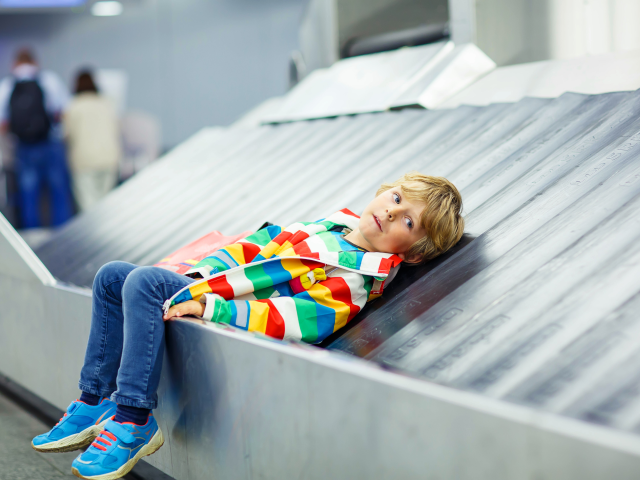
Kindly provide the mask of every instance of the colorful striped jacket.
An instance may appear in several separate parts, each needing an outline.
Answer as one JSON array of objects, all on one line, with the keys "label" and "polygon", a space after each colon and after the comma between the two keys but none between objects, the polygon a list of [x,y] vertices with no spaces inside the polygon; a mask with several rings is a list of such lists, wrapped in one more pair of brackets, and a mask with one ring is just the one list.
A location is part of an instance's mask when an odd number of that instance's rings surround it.
[{"label": "colorful striped jacket", "polygon": [[393,278],[402,260],[394,254],[364,251],[351,245],[342,238],[343,230],[357,228],[359,217],[348,210],[344,209],[318,222],[296,223],[283,230],[276,226],[267,227],[244,239],[217,251],[194,266],[186,275],[200,274],[203,278],[187,286],[164,303],[165,312],[173,305],[194,299],[206,304],[204,318],[215,322],[228,324],[241,329],[262,333],[275,338],[318,343],[348,323],[364,306],[366,302],[381,295],[385,283]]}]

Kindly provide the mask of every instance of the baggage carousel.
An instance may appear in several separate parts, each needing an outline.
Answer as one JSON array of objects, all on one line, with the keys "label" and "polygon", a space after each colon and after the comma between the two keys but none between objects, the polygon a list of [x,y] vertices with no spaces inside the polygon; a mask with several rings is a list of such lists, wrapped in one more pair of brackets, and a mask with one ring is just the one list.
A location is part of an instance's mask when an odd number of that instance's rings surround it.
[{"label": "baggage carousel", "polygon": [[419,267],[405,267],[382,298],[370,304],[350,326],[323,343],[324,348],[354,355],[426,380],[628,430],[637,430],[640,424],[640,393],[631,395],[640,374],[640,353],[638,316],[640,213],[640,94],[614,93],[594,96],[566,94],[554,100],[526,98],[516,103],[435,111],[412,110],[242,129],[206,130],[111,195],[108,200],[67,227],[36,252],[52,274],[63,282],[88,288],[99,266],[116,258],[138,264],[153,264],[173,249],[213,229],[232,234],[259,226],[266,220],[286,226],[296,220],[312,221],[345,205],[357,212],[371,199],[379,184],[413,170],[449,178],[462,190],[467,226],[464,240],[448,255]]}]

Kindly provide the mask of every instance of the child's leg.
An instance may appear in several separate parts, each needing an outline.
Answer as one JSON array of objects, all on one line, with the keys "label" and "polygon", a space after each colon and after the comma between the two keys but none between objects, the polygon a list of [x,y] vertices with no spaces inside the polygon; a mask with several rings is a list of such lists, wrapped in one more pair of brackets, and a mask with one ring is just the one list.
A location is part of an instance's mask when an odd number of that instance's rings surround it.
[{"label": "child's leg", "polygon": [[116,389],[116,379],[121,360],[123,344],[123,325],[122,290],[126,279],[138,266],[123,262],[110,262],[102,267],[97,273],[93,284],[92,311],[92,317],[90,333],[83,367],[80,376],[79,387],[83,392],[100,397],[109,397]]},{"label": "child's leg", "polygon": [[116,412],[116,405],[107,399],[100,398],[107,397],[116,389],[116,380],[123,344],[122,287],[127,276],[138,267],[124,262],[111,262],[100,269],[93,283],[93,298],[92,321],[85,359],[81,374],[79,386],[83,393],[79,401],[71,402],[65,415],[52,430],[34,438],[32,442],[33,449],[43,452],[61,452],[77,450],[90,444],[105,426],[108,421]]},{"label": "child's leg", "polygon": [[190,278],[156,267],[139,267],[129,273],[121,289],[123,318],[123,348],[117,376],[117,390],[110,396],[117,404],[115,418],[107,422],[103,430],[86,452],[77,457],[72,464],[72,473],[81,478],[102,479],[117,479],[127,474],[139,459],[156,451],[164,444],[164,438],[155,418],[148,411],[157,407],[157,390],[160,378],[164,349],[163,303],[182,288],[193,282]]},{"label": "child's leg", "polygon": [[157,390],[160,378],[164,349],[164,336],[163,307],[164,301],[172,296],[179,290],[193,282],[190,278],[156,267],[139,267],[128,275],[122,290],[124,321],[124,345],[117,377],[117,389],[112,398],[119,406],[118,417],[121,413],[121,406],[150,410],[157,407]]}]

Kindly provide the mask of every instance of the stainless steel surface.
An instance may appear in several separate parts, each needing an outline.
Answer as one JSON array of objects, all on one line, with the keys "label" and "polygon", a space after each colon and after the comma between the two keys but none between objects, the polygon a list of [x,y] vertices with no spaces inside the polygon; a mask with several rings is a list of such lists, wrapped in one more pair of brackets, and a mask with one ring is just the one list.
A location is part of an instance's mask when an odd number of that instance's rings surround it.
[{"label": "stainless steel surface", "polygon": [[55,284],[55,279],[46,268],[21,237],[9,223],[4,216],[0,213],[0,273],[8,276],[25,280],[38,281],[47,284]]},{"label": "stainless steel surface", "polygon": [[454,47],[453,42],[447,41],[417,47],[403,48],[399,50],[350,58],[335,63],[331,68],[315,71],[299,84],[286,96],[279,109],[266,113],[262,118],[263,123],[276,123],[382,111],[409,106],[435,108],[495,68],[495,63],[473,44],[463,44]]},{"label": "stainless steel surface", "polygon": [[423,74],[401,95],[393,101],[393,108],[408,106],[421,106],[429,109],[436,108],[452,96],[471,85],[477,80],[492,71],[497,66],[491,59],[473,44],[463,44],[457,46],[428,71]]},{"label": "stainless steel surface", "polygon": [[[113,258],[149,265],[180,245],[214,228],[231,234],[253,228],[267,220],[286,225],[294,220],[318,218],[345,205],[359,211],[381,182],[412,169],[449,177],[462,189],[467,217],[467,239],[454,253],[417,269],[408,268],[382,299],[368,307],[351,329],[326,342],[327,348],[345,351],[437,382],[520,402],[516,389],[556,360],[557,349],[542,349],[539,360],[524,360],[491,389],[477,387],[484,375],[498,375],[496,368],[515,354],[506,346],[535,339],[536,329],[527,334],[539,312],[552,312],[570,285],[580,286],[597,272],[580,267],[551,292],[540,287],[558,276],[554,269],[540,281],[547,264],[561,261],[561,254],[633,199],[640,181],[618,189],[621,176],[634,174],[637,165],[634,136],[639,132],[640,95],[636,93],[593,96],[568,94],[554,100],[532,99],[482,108],[464,107],[448,111],[411,111],[255,128],[205,131],[105,201],[99,209],[72,224],[38,252],[55,276],[64,281],[88,287],[98,267]],[[173,185],[190,182],[192,189],[177,190],[169,196],[150,187],[167,177]],[[283,178],[291,185],[320,185],[310,202],[307,188],[282,188]],[[580,341],[582,330],[567,328],[565,342]],[[501,298],[518,299],[491,316]],[[452,353],[459,347],[476,352],[459,359]],[[572,403],[548,409],[571,414]],[[576,402],[590,381],[573,392]],[[206,201],[194,197],[194,191],[207,191]],[[601,183],[587,181],[597,173]],[[596,315],[592,322],[599,322],[606,315]],[[138,201],[140,190],[150,192]],[[558,321],[539,319],[541,325]],[[575,226],[582,217],[590,222]],[[522,302],[535,298],[533,306]],[[590,265],[598,263],[588,255]]]},{"label": "stainless steel surface", "polygon": [[315,72],[300,83],[287,96],[279,110],[264,117],[262,121],[270,123],[329,117],[361,113],[385,111],[396,105],[395,100],[429,72],[454,48],[452,42],[438,42],[433,44],[350,58],[338,62],[328,69]]},{"label": "stainless steel surface", "polygon": [[229,478],[380,479],[415,479],[432,478],[481,480],[539,478],[587,479],[634,478],[640,466],[640,438],[542,413],[534,415],[527,409],[383,371],[370,364],[313,348],[295,348],[279,342],[269,342],[213,327],[175,321],[169,325],[167,362],[161,385],[161,428],[169,434],[169,449],[162,449],[152,458],[153,464],[181,479]]}]

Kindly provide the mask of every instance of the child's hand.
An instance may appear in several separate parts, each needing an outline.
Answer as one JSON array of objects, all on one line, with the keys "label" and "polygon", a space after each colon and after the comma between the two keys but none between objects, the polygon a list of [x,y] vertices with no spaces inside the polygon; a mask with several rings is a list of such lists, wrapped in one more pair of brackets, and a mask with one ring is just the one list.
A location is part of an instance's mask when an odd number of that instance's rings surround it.
[{"label": "child's hand", "polygon": [[187,315],[195,315],[201,317],[204,313],[205,305],[197,301],[189,300],[182,303],[172,306],[168,311],[163,317],[165,321],[170,319],[173,317],[179,317]]}]

